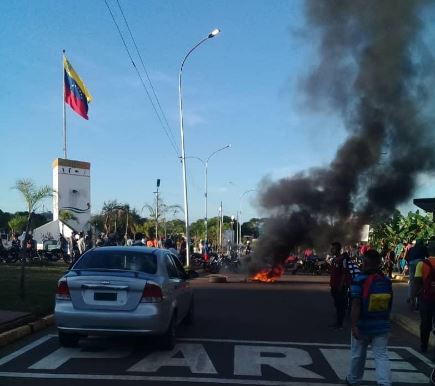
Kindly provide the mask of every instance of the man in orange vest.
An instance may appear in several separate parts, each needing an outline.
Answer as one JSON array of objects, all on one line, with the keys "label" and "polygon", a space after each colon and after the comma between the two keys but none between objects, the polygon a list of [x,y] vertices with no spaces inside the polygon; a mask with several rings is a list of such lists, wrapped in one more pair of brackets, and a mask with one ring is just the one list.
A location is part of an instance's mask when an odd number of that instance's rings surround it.
[{"label": "man in orange vest", "polygon": [[427,352],[430,333],[433,328],[435,320],[435,239],[429,243],[427,248],[428,258],[419,262],[416,267],[414,279],[412,296],[420,296],[420,315],[421,319],[420,328],[421,350],[423,352]]}]

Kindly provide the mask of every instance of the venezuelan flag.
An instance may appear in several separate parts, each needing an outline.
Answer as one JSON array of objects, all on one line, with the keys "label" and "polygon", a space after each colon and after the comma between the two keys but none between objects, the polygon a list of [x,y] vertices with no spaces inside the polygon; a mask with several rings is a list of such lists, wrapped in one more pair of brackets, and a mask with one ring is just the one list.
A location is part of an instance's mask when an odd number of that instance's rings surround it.
[{"label": "venezuelan flag", "polygon": [[73,110],[84,118],[88,120],[88,103],[93,99],[83,82],[68,61],[64,55],[64,98],[65,102],[69,104]]}]

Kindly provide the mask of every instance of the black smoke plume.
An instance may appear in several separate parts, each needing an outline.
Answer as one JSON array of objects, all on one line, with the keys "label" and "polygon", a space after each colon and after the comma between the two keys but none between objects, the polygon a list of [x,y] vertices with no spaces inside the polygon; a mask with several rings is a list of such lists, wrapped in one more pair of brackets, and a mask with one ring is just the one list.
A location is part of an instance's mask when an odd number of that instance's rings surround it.
[{"label": "black smoke plume", "polygon": [[271,214],[254,253],[254,266],[280,262],[298,247],[311,246],[324,249],[334,240],[345,242],[358,241],[361,225],[370,222],[375,217],[390,215],[399,204],[410,198],[416,187],[416,179],[419,173],[433,171],[435,167],[435,159],[433,115],[428,115],[426,107],[431,95],[429,86],[434,80],[435,62],[430,66],[423,65],[430,54],[422,41],[422,12],[434,11],[430,2],[402,0],[307,0],[305,4],[310,36],[319,36],[319,62],[303,82],[302,90],[310,107],[314,110],[322,106],[340,112],[349,135],[328,167],[312,169],[278,181],[264,184],[259,199],[260,205]]}]

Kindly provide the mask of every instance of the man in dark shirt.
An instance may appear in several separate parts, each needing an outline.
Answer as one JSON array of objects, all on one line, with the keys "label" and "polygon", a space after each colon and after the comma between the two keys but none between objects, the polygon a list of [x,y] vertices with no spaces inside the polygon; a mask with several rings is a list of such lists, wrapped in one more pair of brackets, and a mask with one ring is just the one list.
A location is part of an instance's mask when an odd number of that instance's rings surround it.
[{"label": "man in dark shirt", "polygon": [[336,322],[329,326],[338,329],[343,329],[343,323],[348,304],[348,291],[350,286],[351,278],[349,270],[347,254],[341,254],[341,245],[338,241],[331,244],[331,253],[332,257],[331,266],[330,280],[331,294],[333,298],[336,311]]}]

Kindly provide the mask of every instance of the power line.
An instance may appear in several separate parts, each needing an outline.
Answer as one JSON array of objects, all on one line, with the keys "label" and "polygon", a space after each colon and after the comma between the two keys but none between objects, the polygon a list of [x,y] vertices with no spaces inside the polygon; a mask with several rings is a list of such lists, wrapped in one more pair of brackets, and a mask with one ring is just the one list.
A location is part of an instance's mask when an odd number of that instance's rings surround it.
[{"label": "power line", "polygon": [[167,120],[166,115],[163,110],[156,92],[152,82],[150,78],[146,67],[137,45],[136,42],[122,8],[119,1],[120,0],[116,0],[120,11],[123,18],[131,39],[133,43],[141,63],[154,96],[160,111],[160,112],[173,139],[175,141],[176,136],[175,136],[173,131]]},{"label": "power line", "polygon": [[117,29],[125,49],[134,68],[139,78],[148,98],[159,121],[161,126],[169,140],[176,154],[177,158],[179,157],[179,153],[176,145],[173,138],[169,134],[167,129],[163,123],[161,116],[158,112],[154,102],[138,69],[133,59],[122,33],[118,24],[107,1],[108,0],[104,0],[107,8]]}]

